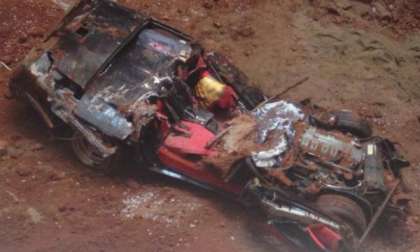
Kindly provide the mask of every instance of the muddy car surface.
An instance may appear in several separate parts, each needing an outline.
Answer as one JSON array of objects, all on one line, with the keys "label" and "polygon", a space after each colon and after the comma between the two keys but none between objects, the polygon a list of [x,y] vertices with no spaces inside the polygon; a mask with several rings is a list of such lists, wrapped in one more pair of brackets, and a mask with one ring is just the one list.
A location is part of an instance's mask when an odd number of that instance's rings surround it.
[{"label": "muddy car surface", "polygon": [[114,164],[122,152],[129,151],[133,160],[139,162],[139,168],[152,170],[227,195],[264,214],[268,223],[299,248],[314,251],[329,251],[350,250],[358,248],[381,214],[403,215],[404,209],[391,199],[399,185],[400,169],[408,165],[399,155],[392,142],[384,138],[373,136],[369,124],[349,111],[329,111],[306,102],[296,103],[275,98],[267,100],[261,92],[249,85],[247,77],[222,55],[207,51],[187,35],[147,16],[122,7],[110,1],[81,1],[62,21],[59,27],[48,35],[41,46],[32,50],[11,78],[10,88],[14,96],[28,102],[40,115],[49,128],[54,129],[64,124],[73,130],[72,145],[76,156],[86,165],[106,171],[119,168]]}]

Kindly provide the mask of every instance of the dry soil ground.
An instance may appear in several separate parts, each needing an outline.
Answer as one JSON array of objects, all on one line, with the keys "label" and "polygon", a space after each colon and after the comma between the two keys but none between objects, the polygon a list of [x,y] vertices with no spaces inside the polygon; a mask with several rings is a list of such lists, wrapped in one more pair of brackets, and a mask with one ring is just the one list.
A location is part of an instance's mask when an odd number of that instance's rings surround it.
[{"label": "dry soil ground", "polygon": [[[352,109],[369,118],[377,133],[395,140],[412,164],[412,213],[405,228],[391,227],[384,219],[363,248],[367,251],[416,251],[420,249],[420,237],[416,231],[417,217],[420,213],[419,187],[416,182],[420,177],[416,169],[420,162],[420,71],[420,38],[416,1],[379,1],[229,0],[205,0],[193,1],[181,0],[151,1],[119,0],[124,4],[155,16],[191,34],[210,48],[224,52],[249,75],[251,79],[269,95],[279,92],[291,84],[307,76],[309,81],[288,93],[288,97],[297,100],[308,98],[322,106]],[[266,251],[289,250],[263,232],[254,219],[240,207],[218,196],[172,180],[140,171],[129,171],[119,176],[109,177],[90,171],[75,160],[66,142],[52,139],[34,113],[10,98],[7,89],[7,82],[10,72],[0,66],[0,140],[7,145],[7,154],[0,159],[0,251]],[[25,54],[64,14],[63,10],[71,0],[0,0],[0,60],[14,68]]]}]

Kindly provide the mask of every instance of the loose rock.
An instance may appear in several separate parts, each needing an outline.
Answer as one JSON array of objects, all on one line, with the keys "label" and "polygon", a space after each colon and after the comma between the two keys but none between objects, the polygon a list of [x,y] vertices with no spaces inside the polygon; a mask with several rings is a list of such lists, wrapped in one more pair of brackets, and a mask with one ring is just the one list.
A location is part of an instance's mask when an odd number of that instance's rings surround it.
[{"label": "loose rock", "polygon": [[378,16],[380,19],[387,20],[391,20],[392,18],[392,14],[382,3],[378,2],[374,2],[372,5],[373,7],[373,11],[377,17]]},{"label": "loose rock", "polygon": [[31,175],[32,173],[32,172],[31,168],[24,166],[26,167],[19,167],[16,169],[16,173],[21,177],[26,177]]},{"label": "loose rock", "polygon": [[125,183],[129,188],[134,189],[139,189],[140,187],[140,186],[139,182],[134,179],[130,178],[126,180]]},{"label": "loose rock", "polygon": [[49,180],[52,181],[58,181],[64,179],[66,177],[66,173],[64,172],[55,172],[49,176]]}]

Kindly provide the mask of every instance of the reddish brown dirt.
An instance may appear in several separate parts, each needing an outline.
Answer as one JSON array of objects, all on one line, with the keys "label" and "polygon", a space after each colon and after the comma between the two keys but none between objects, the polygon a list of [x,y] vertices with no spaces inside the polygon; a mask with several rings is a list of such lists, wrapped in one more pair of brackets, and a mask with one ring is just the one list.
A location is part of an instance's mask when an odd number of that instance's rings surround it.
[{"label": "reddish brown dirt", "polygon": [[[172,180],[140,171],[140,166],[121,176],[107,177],[91,171],[77,162],[65,142],[52,139],[36,115],[21,104],[8,98],[7,83],[9,72],[0,66],[0,140],[8,144],[8,154],[0,160],[0,251],[264,251],[285,250],[284,246],[265,235],[250,215],[237,205],[218,196]],[[310,76],[310,81],[288,93],[289,97],[297,100],[308,98],[326,107],[341,107],[353,109],[367,116],[375,126],[376,133],[387,136],[398,142],[414,168],[419,165],[420,134],[418,76],[412,73],[419,70],[418,62],[410,56],[416,54],[415,50],[408,56],[401,52],[404,61],[399,66],[374,60],[385,54],[373,55],[360,52],[358,45],[370,36],[364,34],[353,44],[345,31],[349,26],[376,33],[383,24],[354,18],[341,24],[338,31],[322,20],[306,1],[247,0],[153,1],[121,0],[124,4],[153,15],[191,34],[210,48],[220,50],[228,55],[268,94],[274,94],[305,76]],[[47,0],[0,0],[0,59],[14,68],[25,54],[64,15],[58,6]],[[420,243],[419,235],[413,231],[409,236],[392,239],[397,233],[384,224],[387,231],[385,235],[377,228],[365,248],[370,251],[416,251]],[[412,15],[402,16],[394,27],[416,28],[415,5],[409,5]],[[386,48],[398,58],[400,43],[380,37]],[[415,197],[411,222],[417,225],[420,201]],[[413,182],[414,195],[420,192],[420,188]],[[413,178],[420,178],[418,172],[412,169]]]},{"label": "reddish brown dirt", "polygon": [[392,18],[391,22],[395,24],[397,28],[401,33],[410,32],[414,30],[418,31],[420,28],[420,15],[419,11],[420,6],[420,2],[415,0],[388,0],[384,1],[388,6],[388,8],[392,14]]},{"label": "reddish brown dirt", "polygon": [[31,48],[34,43],[38,42],[58,19],[62,17],[63,11],[57,7],[45,2],[39,1],[6,1],[2,0],[0,7],[1,20],[0,29],[0,60],[5,62],[7,64],[13,64],[19,61],[26,53]]}]

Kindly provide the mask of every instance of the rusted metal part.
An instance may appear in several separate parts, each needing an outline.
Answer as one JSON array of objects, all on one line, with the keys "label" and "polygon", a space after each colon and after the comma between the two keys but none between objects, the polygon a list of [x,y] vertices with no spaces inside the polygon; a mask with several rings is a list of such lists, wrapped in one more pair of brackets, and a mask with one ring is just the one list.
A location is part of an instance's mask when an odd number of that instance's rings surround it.
[{"label": "rusted metal part", "polygon": [[57,24],[57,26],[48,33],[46,35],[44,38],[44,42],[50,40],[52,36],[56,36],[57,33],[62,30],[65,25],[66,25],[78,16],[91,10],[94,6],[94,0],[77,0],[74,4],[71,9],[67,11],[67,13]]},{"label": "rusted metal part", "polygon": [[55,34],[61,37],[55,48],[50,49],[51,55],[57,68],[60,72],[79,85],[84,88],[91,79],[103,65],[130,37],[130,35],[136,28],[144,23],[144,18],[134,12],[128,11],[109,1],[94,1],[94,7],[88,10],[83,9],[78,13],[74,13],[75,17],[67,23]]},{"label": "rusted metal part", "polygon": [[351,175],[355,173],[356,172],[349,168],[333,162],[321,159],[315,155],[311,153],[306,153],[307,158],[322,166],[323,167],[331,168],[332,169],[339,174],[345,175],[343,174],[349,174]]},{"label": "rusted metal part", "polygon": [[48,114],[43,108],[39,102],[31,95],[29,93],[25,93],[26,97],[30,103],[39,114],[47,126],[47,127],[51,129],[54,128],[54,124],[50,118]]},{"label": "rusted metal part", "polygon": [[306,192],[312,195],[316,195],[320,192],[323,187],[322,183],[321,183],[318,181],[310,183],[305,189],[305,193]]},{"label": "rusted metal part", "polygon": [[28,93],[40,102],[41,106],[43,101],[45,103],[47,96],[44,89],[38,85],[34,85],[37,81],[37,79],[28,69],[21,65],[16,67],[9,80],[9,88],[13,97],[19,99],[23,101],[27,99],[25,94]]},{"label": "rusted metal part", "polygon": [[[108,128],[115,132],[120,132],[118,138],[123,139],[130,135],[130,139],[137,141],[142,127],[153,119],[157,108],[148,105],[148,100],[152,97],[158,97],[165,82],[171,83],[173,80],[170,76],[170,72],[174,63],[182,52],[188,53],[189,47],[186,42],[169,34],[162,30],[152,29],[145,29],[139,33],[135,39],[115,57],[109,67],[95,79],[90,84],[81,100],[86,100],[87,104],[93,103],[98,100],[102,100],[103,104],[107,104],[115,108],[113,114],[121,113],[119,121],[123,127],[116,125],[111,125]],[[131,118],[130,123],[124,118]],[[169,104],[166,104],[168,109],[171,108]],[[173,111],[174,116],[177,114]]]},{"label": "rusted metal part", "polygon": [[[298,164],[298,158],[299,156],[308,161],[302,167],[309,167],[308,171],[315,173],[321,168],[329,168],[333,173],[342,175],[348,180],[352,179],[355,172],[351,168],[353,164],[361,162],[363,155],[363,149],[359,150],[357,145],[352,145],[352,138],[335,132],[321,132],[302,121],[305,117],[299,108],[290,103],[279,101],[281,102],[269,103],[255,111],[253,116],[244,121],[236,120],[240,123],[233,123],[228,133],[222,131],[220,139],[216,138],[218,142],[216,148],[221,148],[217,160],[212,160],[211,163],[223,170],[229,170],[232,166],[235,159],[231,159],[232,153],[241,155],[245,157],[251,156],[256,167],[265,169],[268,175],[283,182],[282,183],[290,186],[293,184],[285,179],[284,173],[277,174],[278,169],[282,170],[292,168]],[[249,119],[251,123],[246,123]]]},{"label": "rusted metal part", "polygon": [[[32,83],[42,88],[48,101],[53,107],[52,112],[60,118],[79,130],[83,131],[89,141],[103,151],[104,155],[108,155],[113,152],[113,148],[109,149],[92,132],[85,124],[89,124],[108,136],[123,140],[129,138],[133,141],[138,141],[142,127],[152,120],[155,116],[156,108],[148,104],[148,99],[153,96],[158,97],[163,81],[173,81],[170,71],[175,61],[187,58],[190,52],[189,37],[146,16],[120,6],[111,1],[105,0],[82,0],[67,15],[56,30],[47,36],[42,46],[31,52],[25,61],[25,66],[36,81]],[[65,94],[68,100],[63,100],[62,94]]]},{"label": "rusted metal part", "polygon": [[[223,178],[230,174],[232,169],[234,169],[234,165],[237,161],[250,156],[252,151],[259,147],[255,142],[256,122],[254,118],[246,113],[230,121],[230,127],[225,132],[221,131],[221,136],[215,138],[216,141],[211,149],[216,150],[218,154],[215,156],[203,158],[203,162],[216,169]],[[210,140],[210,144],[214,140]]]},{"label": "rusted metal part", "polygon": [[291,220],[295,220],[299,222],[299,223],[303,223],[308,225],[319,224],[323,224],[336,230],[341,230],[341,225],[337,223],[330,219],[324,217],[315,213],[309,211],[305,209],[288,205],[277,204],[272,201],[265,199],[261,201],[262,206],[268,213],[271,218],[280,218]]},{"label": "rusted metal part", "polygon": [[74,96],[72,92],[68,90],[61,90],[56,92],[55,97],[53,97],[52,110],[59,118],[70,125],[74,128],[79,131],[85,136],[87,141],[98,149],[98,151],[102,153],[104,157],[110,156],[116,152],[117,148],[114,146],[110,146],[108,145],[90,129],[86,126],[75,116],[73,112],[77,106],[78,103]]},{"label": "rusted metal part", "polygon": [[142,129],[154,119],[158,109],[156,105],[150,104],[141,99],[138,103],[134,103],[130,108],[128,112],[128,114],[132,114],[132,122],[134,126],[134,131],[130,138],[131,138],[132,141],[136,142],[140,140],[140,137]]},{"label": "rusted metal part", "polygon": [[309,153],[312,153],[321,158],[327,161],[332,161],[336,163],[346,164],[342,166],[350,166],[354,163],[358,163],[362,161],[364,157],[364,151],[355,143],[353,137],[348,137],[342,134],[336,132],[326,131],[318,128],[305,126],[304,131],[299,139],[302,150]]},{"label": "rusted metal part", "polygon": [[356,245],[356,248],[359,249],[367,237],[374,226],[385,209],[385,208],[401,182],[398,178],[394,184],[394,185],[389,191],[386,197],[380,206],[379,206],[363,234]]},{"label": "rusted metal part", "polygon": [[[303,119],[304,117],[299,108],[292,104],[284,101],[277,101],[279,102],[269,103],[250,114],[243,114],[230,122],[230,126],[227,130],[228,132],[223,131],[215,139],[216,143],[210,142],[209,144],[214,146],[220,154],[205,161],[222,171],[222,174],[231,174],[230,170],[234,168],[234,162],[250,156],[253,162],[257,168],[265,168],[268,172],[276,170],[279,166],[289,168],[283,164],[283,158],[289,158],[288,153],[291,149],[294,133],[293,126],[295,122]],[[286,180],[283,176],[280,180]],[[287,181],[286,184],[291,184]]]},{"label": "rusted metal part", "polygon": [[273,178],[277,179],[277,181],[284,185],[288,187],[292,187],[295,183],[289,178],[288,178],[284,172],[284,169],[278,168],[274,168],[269,172],[269,176],[273,177]]},{"label": "rusted metal part", "polygon": [[277,100],[283,96],[285,94],[291,90],[303,84],[310,79],[309,78],[308,76],[307,76],[302,79],[298,81],[292,85],[288,87],[284,90],[277,94],[262,102],[257,106],[254,109],[254,111],[260,108],[268,103],[271,103]]},{"label": "rusted metal part", "polygon": [[40,57],[33,62],[28,68],[33,77],[36,79],[36,83],[49,95],[53,95],[55,84],[55,80],[53,77],[53,73],[50,73],[51,69],[52,69],[53,63],[48,53],[43,53]]},{"label": "rusted metal part", "polygon": [[368,184],[370,188],[374,189],[378,189],[384,191],[385,189],[384,172],[384,168],[385,170],[382,153],[377,144],[375,143],[370,143],[365,146],[365,151],[366,155],[364,163],[364,181]]},{"label": "rusted metal part", "polygon": [[111,137],[114,137],[123,140],[127,138],[134,130],[133,124],[126,119],[118,110],[111,106],[101,99],[91,100],[87,99],[86,100],[84,96],[78,103],[76,108],[74,112],[77,116],[83,119],[87,122],[95,126],[105,134]]}]

